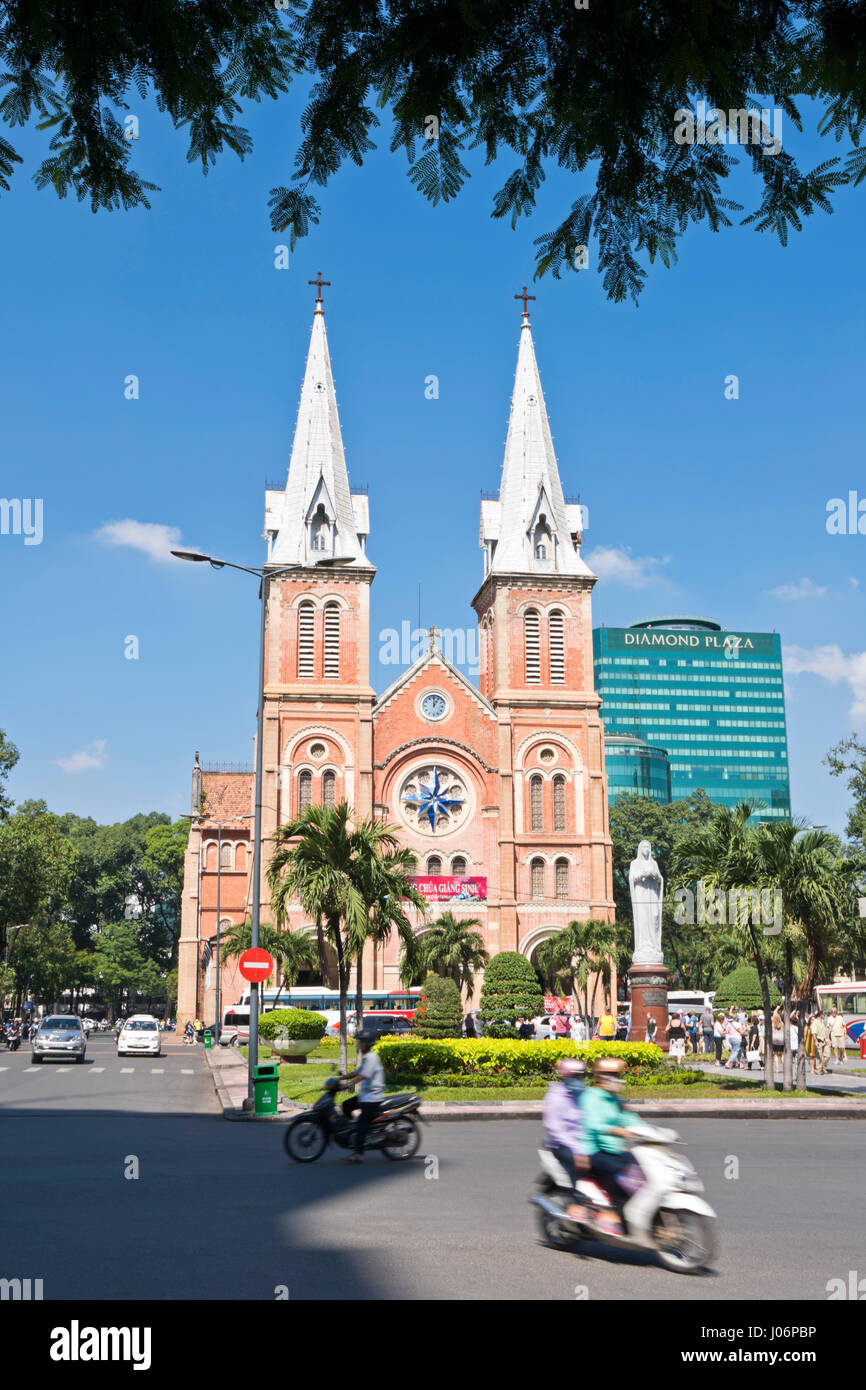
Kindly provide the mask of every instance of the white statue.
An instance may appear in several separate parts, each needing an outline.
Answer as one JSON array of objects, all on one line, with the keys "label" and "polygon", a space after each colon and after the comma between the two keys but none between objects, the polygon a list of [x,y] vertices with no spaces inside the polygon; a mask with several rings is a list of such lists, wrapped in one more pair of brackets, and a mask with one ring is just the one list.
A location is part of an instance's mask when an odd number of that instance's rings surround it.
[{"label": "white statue", "polygon": [[639,844],[636,858],[631,862],[629,870],[629,881],[635,937],[633,964],[663,964],[663,954],[661,940],[663,879],[652,853],[650,841],[644,840]]}]

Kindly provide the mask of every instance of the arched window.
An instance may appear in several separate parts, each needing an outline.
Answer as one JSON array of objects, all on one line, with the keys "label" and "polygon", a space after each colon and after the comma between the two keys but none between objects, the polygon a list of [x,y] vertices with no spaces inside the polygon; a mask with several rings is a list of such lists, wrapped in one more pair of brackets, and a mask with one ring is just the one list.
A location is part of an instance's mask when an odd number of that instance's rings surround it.
[{"label": "arched window", "polygon": [[338,679],[340,674],[340,606],[335,603],[327,603],[324,610],[324,678],[329,679]]},{"label": "arched window", "polygon": [[330,548],[328,544],[330,526],[324,504],[319,503],[311,523],[311,548],[316,551],[324,551]]},{"label": "arched window", "polygon": [[539,832],[544,830],[543,800],[543,778],[539,775],[535,775],[530,778],[530,825],[532,831]]},{"label": "arched window", "polygon": [[561,858],[556,861],[555,870],[556,894],[556,899],[567,899],[569,896],[569,864],[567,860]]},{"label": "arched window", "polygon": [[427,874],[430,876],[440,876],[442,871],[442,862],[439,856],[433,855],[428,858],[427,865]]},{"label": "arched window", "polygon": [[223,841],[220,850],[220,869],[232,869],[233,865],[233,845],[229,842]]},{"label": "arched window", "polygon": [[540,682],[540,652],[539,615],[537,610],[529,609],[524,616],[525,660],[525,678],[527,684]]},{"label": "arched window", "polygon": [[535,558],[539,560],[546,560],[550,558],[551,534],[547,521],[546,515],[542,513],[535,528],[533,541]]},{"label": "arched window", "polygon": [[235,868],[241,870],[246,870],[246,847],[243,843],[236,845],[235,860]]},{"label": "arched window", "polygon": [[561,832],[566,831],[566,779],[563,775],[559,774],[553,778],[553,797],[554,831]]},{"label": "arched window", "polygon": [[549,645],[550,683],[565,683],[565,650],[564,627],[564,613],[560,610],[554,610],[549,616],[548,627]]},{"label": "arched window", "polygon": [[304,602],[299,605],[298,616],[298,677],[303,678],[313,678],[315,674],[315,610],[312,602]]},{"label": "arched window", "polygon": [[413,875],[417,873],[417,869],[418,867],[416,858],[412,855],[407,862],[405,872],[409,875]]},{"label": "arched window", "polygon": [[207,846],[205,854],[205,870],[215,870],[217,867],[217,847],[215,843],[212,843]]},{"label": "arched window", "polygon": [[454,876],[464,876],[466,873],[466,859],[461,856],[457,856],[452,860],[451,871]]},{"label": "arched window", "polygon": [[298,783],[298,809],[300,813],[312,804],[312,773],[307,770],[300,772]]},{"label": "arched window", "polygon": [[322,781],[322,800],[324,806],[333,808],[336,804],[336,774],[332,771],[327,771],[323,774]]},{"label": "arched window", "polygon": [[536,858],[531,861],[531,894],[532,898],[544,898],[544,873],[545,867],[544,860],[540,858]]}]

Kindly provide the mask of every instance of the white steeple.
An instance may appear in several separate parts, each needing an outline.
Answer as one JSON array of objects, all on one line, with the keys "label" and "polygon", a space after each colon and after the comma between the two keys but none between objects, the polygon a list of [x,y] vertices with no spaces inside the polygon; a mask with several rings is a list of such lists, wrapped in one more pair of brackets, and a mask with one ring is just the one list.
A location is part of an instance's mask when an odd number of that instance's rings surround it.
[{"label": "white steeple", "polygon": [[265,533],[270,542],[268,564],[312,566],[324,558],[350,559],[353,565],[371,568],[363,547],[369,530],[367,496],[351,495],[342,441],[334,383],[331,368],[321,297],[317,298],[285,492],[267,491],[266,497]]},{"label": "white steeple", "polygon": [[536,361],[525,296],[515,296],[525,299],[515,381],[498,500],[482,501],[480,543],[485,552],[485,573],[554,573],[572,575],[591,575],[579,552],[582,510],[578,504],[565,504]]}]

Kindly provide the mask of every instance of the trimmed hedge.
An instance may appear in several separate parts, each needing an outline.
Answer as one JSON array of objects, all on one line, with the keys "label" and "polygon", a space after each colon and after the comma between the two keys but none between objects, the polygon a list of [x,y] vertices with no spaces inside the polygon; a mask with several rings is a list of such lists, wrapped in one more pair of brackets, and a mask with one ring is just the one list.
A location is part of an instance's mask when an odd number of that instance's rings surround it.
[{"label": "trimmed hedge", "polygon": [[462,1029],[462,1003],[459,989],[454,980],[429,972],[424,983],[423,1006],[416,1010],[413,1020],[413,1029],[416,1036],[436,1039],[449,1038],[460,1038]]},{"label": "trimmed hedge", "polygon": [[[520,1083],[511,1075],[494,1073],[486,1074],[445,1073],[431,1075],[389,1074],[389,1082],[406,1088],[424,1090],[426,1086],[450,1089],[462,1088],[484,1090],[511,1088]],[[676,1069],[651,1072],[642,1067],[635,1071],[628,1070],[624,1078],[628,1086],[640,1088],[660,1086],[688,1086],[704,1081],[705,1077],[701,1071]],[[547,1084],[547,1078],[531,1078],[521,1078],[522,1084],[535,1085]]]},{"label": "trimmed hedge", "polygon": [[562,1057],[578,1057],[590,1062],[601,1056],[620,1056],[633,1066],[654,1069],[662,1066],[663,1050],[655,1044],[602,1041],[575,1043],[569,1040],[526,1041],[496,1038],[445,1040],[395,1038],[382,1040],[374,1047],[387,1072],[406,1078],[422,1076],[459,1075],[465,1076],[506,1074],[513,1080],[528,1078],[546,1079],[553,1076],[556,1062]]},{"label": "trimmed hedge", "polygon": [[326,1019],[320,1014],[304,1009],[287,1008],[268,1011],[260,1017],[258,1027],[259,1037],[266,1039],[273,1039],[279,1035],[287,1036],[291,1039],[320,1039],[324,1034],[327,1024]]},{"label": "trimmed hedge", "polygon": [[544,1012],[543,992],[531,963],[518,952],[501,952],[490,960],[486,968],[481,994],[480,1016],[486,1036],[510,1039],[516,1038],[516,1019],[536,1017]]},{"label": "trimmed hedge", "polygon": [[[749,965],[738,968],[723,978],[715,993],[712,1006],[714,1011],[736,1007],[742,1007],[748,1011],[762,1009],[764,1005],[757,968]],[[771,1007],[779,1007],[782,1003],[782,996],[771,979],[769,985]]]}]

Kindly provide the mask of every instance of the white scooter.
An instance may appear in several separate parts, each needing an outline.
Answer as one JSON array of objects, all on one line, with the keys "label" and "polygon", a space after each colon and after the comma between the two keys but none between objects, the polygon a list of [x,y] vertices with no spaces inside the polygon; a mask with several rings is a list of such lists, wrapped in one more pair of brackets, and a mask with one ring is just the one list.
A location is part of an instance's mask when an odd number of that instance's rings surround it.
[{"label": "white scooter", "polygon": [[[622,1210],[624,1223],[620,1231],[605,1228],[616,1210],[608,1195],[596,1178],[584,1177],[577,1182],[578,1202],[586,1208],[586,1218],[576,1221],[566,1214],[575,1201],[569,1176],[551,1151],[544,1149],[538,1151],[542,1166],[537,1192],[529,1199],[537,1206],[540,1229],[545,1242],[554,1248],[574,1250],[581,1240],[594,1240],[627,1249],[647,1249],[655,1252],[668,1270],[691,1275],[707,1268],[713,1253],[715,1212],[700,1195],[704,1186],[688,1159],[671,1151],[669,1145],[682,1142],[677,1131],[646,1125],[635,1131],[629,1146],[644,1175],[644,1184],[626,1201]],[[605,1221],[596,1220],[599,1213],[604,1213]]]}]

